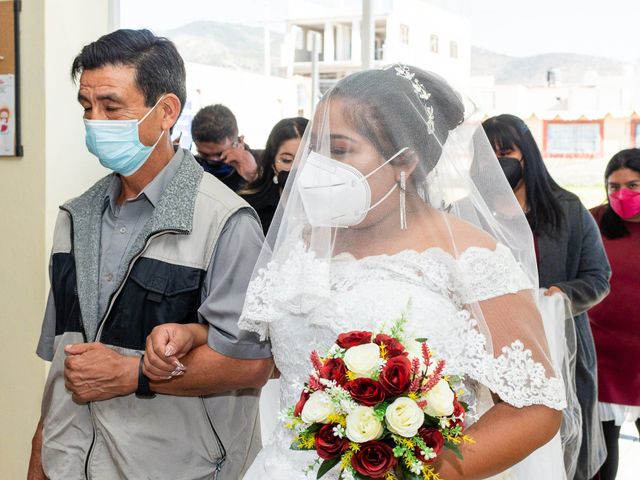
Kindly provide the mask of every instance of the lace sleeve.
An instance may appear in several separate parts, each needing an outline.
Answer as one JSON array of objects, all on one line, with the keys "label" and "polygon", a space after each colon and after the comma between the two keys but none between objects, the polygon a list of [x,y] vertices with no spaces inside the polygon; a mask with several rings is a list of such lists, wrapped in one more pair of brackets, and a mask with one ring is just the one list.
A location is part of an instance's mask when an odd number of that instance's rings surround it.
[{"label": "lace sleeve", "polygon": [[495,250],[473,247],[464,252],[458,261],[461,289],[460,295],[465,305],[464,313],[468,315],[469,321],[468,341],[462,341],[465,351],[461,352],[465,365],[462,370],[494,392],[504,401],[517,407],[538,404],[561,410],[566,406],[564,385],[562,379],[557,377],[549,350],[549,343],[533,293],[534,286],[520,267],[509,249],[499,243]]},{"label": "lace sleeve", "polygon": [[245,330],[257,333],[260,337],[261,342],[269,338],[269,333],[268,324],[276,317],[271,296],[277,276],[277,271],[272,263],[265,268],[260,270],[257,275],[249,284],[247,291],[244,307],[239,320],[239,328]]},{"label": "lace sleeve", "polygon": [[259,270],[249,284],[243,310],[238,324],[241,329],[257,333],[263,341],[269,337],[269,324],[280,319],[285,315],[301,315],[307,313],[320,304],[329,297],[328,285],[329,269],[327,264],[318,260],[313,252],[305,251],[303,244],[294,246],[286,258],[280,261],[271,260],[266,267]]},{"label": "lace sleeve", "polygon": [[460,256],[459,263],[464,285],[461,295],[464,303],[477,302],[509,293],[515,293],[519,291],[533,288],[533,285],[517,262],[510,250],[502,244],[498,244],[494,251],[486,248],[472,247],[468,249]]}]

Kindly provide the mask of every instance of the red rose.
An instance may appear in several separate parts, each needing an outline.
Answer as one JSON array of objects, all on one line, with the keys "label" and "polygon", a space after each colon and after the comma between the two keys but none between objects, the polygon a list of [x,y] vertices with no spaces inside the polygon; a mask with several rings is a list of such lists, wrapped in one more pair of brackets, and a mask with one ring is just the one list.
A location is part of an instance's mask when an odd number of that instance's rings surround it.
[{"label": "red rose", "polygon": [[347,381],[346,375],[347,371],[344,361],[340,358],[332,358],[325,362],[321,369],[319,371],[319,376],[324,379],[336,381],[339,385],[343,386]]},{"label": "red rose", "polygon": [[342,348],[346,349],[371,342],[372,333],[368,331],[351,331],[337,336],[336,344]]},{"label": "red rose", "polygon": [[333,429],[337,424],[327,424],[322,426],[315,436],[315,445],[316,451],[319,457],[325,460],[328,460],[336,457],[346,451],[349,446],[349,440],[346,438],[339,438],[334,434]]},{"label": "red rose", "polygon": [[450,427],[463,426],[465,421],[466,411],[462,404],[456,399],[454,402],[454,410],[452,416],[452,422]]},{"label": "red rose", "polygon": [[380,441],[370,441],[361,445],[359,450],[354,453],[351,462],[354,469],[361,475],[375,479],[384,478],[387,473],[395,467],[397,461],[390,446]]},{"label": "red rose", "polygon": [[294,408],[294,413],[293,411],[294,416],[298,417],[300,416],[304,406],[310,395],[310,393],[304,390],[303,391],[300,396],[299,400],[296,404]]},{"label": "red rose", "polygon": [[[436,429],[423,427],[418,430],[418,435],[420,436],[427,446],[433,449],[436,455],[439,455],[444,445],[444,438],[442,434]],[[414,451],[417,458],[424,462],[430,462],[436,459],[429,459],[422,455],[419,447],[416,447]]]},{"label": "red rose", "polygon": [[379,334],[374,338],[374,343],[380,345],[384,344],[386,352],[386,358],[391,358],[396,356],[401,355],[407,356],[409,354],[405,350],[404,346],[397,339],[384,334]]},{"label": "red rose", "polygon": [[366,406],[374,406],[385,399],[385,393],[379,382],[368,378],[357,378],[357,379],[347,382],[344,387],[351,395],[354,400],[359,403]]},{"label": "red rose", "polygon": [[405,392],[409,387],[411,383],[411,375],[412,365],[406,356],[396,356],[387,361],[379,377],[379,382],[384,389],[388,396],[397,396]]}]

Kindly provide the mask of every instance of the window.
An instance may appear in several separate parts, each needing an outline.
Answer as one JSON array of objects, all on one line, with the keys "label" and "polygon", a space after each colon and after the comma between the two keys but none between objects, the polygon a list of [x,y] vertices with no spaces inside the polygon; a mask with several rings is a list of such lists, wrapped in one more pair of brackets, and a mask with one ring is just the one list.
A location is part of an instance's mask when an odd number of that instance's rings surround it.
[{"label": "window", "polygon": [[457,42],[453,41],[451,41],[450,44],[450,57],[453,58],[458,58],[458,46]]},{"label": "window", "polygon": [[548,156],[555,157],[593,157],[602,155],[602,143],[603,125],[602,121],[550,121],[545,123],[545,151]]},{"label": "window", "polygon": [[433,34],[431,34],[430,39],[430,51],[433,53],[438,53],[439,47],[439,39],[437,35]]},{"label": "window", "polygon": [[409,42],[409,28],[407,25],[401,24],[400,27],[400,42],[404,44],[408,44]]},{"label": "window", "polygon": [[640,120],[632,120],[632,137],[631,141],[632,147],[639,148],[640,148]]}]

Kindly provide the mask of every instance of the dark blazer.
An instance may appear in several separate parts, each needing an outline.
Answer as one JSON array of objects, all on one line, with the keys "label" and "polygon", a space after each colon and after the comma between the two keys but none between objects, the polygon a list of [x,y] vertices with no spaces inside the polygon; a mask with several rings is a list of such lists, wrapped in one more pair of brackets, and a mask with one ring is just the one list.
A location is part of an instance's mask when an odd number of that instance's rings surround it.
[{"label": "dark blazer", "polygon": [[553,235],[543,234],[537,235],[540,287],[557,286],[569,297],[575,322],[577,342],[576,377],[576,390],[583,417],[583,438],[576,473],[574,479],[589,480],[595,475],[606,455],[599,454],[597,447],[602,435],[597,406],[597,385],[595,348],[586,312],[590,308],[598,303],[608,294],[611,271],[602,242],[598,227],[592,216],[575,195],[564,190],[556,190],[555,195],[562,208],[564,216],[563,227]]}]

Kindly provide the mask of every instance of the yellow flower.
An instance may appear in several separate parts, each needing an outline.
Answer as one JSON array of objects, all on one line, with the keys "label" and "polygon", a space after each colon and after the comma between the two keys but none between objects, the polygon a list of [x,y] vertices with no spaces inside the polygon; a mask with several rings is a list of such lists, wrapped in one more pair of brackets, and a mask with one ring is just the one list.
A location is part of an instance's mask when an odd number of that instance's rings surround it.
[{"label": "yellow flower", "polygon": [[340,414],[335,413],[328,416],[328,423],[331,424],[339,424],[344,427],[346,426],[346,419],[344,415],[340,415]]},{"label": "yellow flower", "polygon": [[432,467],[428,465],[424,465],[422,472],[423,480],[442,480],[440,476],[438,474]]},{"label": "yellow flower", "polygon": [[351,464],[351,459],[353,456],[354,452],[351,450],[347,450],[343,455],[341,461],[341,469],[345,468]]},{"label": "yellow flower", "polygon": [[474,439],[466,434],[462,436],[462,441],[466,443],[474,444],[476,443]]}]

